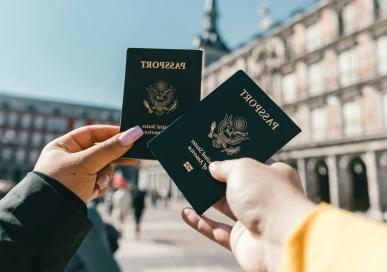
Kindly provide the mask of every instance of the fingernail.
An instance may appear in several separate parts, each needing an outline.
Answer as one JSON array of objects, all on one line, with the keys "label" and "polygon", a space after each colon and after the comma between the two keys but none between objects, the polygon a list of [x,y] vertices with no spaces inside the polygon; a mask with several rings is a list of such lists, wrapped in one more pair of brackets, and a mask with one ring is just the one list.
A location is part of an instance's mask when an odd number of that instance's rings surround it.
[{"label": "fingernail", "polygon": [[110,177],[108,175],[104,175],[100,177],[97,181],[97,185],[100,191],[101,190],[102,190],[108,186],[110,182]]},{"label": "fingernail", "polygon": [[210,171],[214,171],[219,163],[220,162],[216,161],[211,163],[210,162],[209,169]]},{"label": "fingernail", "polygon": [[187,216],[191,213],[192,210],[189,208],[185,208],[183,211],[184,215]]},{"label": "fingernail", "polygon": [[143,136],[144,133],[140,126],[136,126],[132,128],[131,128],[124,132],[119,136],[119,141],[121,145],[126,146],[130,145],[132,144],[142,136]]}]

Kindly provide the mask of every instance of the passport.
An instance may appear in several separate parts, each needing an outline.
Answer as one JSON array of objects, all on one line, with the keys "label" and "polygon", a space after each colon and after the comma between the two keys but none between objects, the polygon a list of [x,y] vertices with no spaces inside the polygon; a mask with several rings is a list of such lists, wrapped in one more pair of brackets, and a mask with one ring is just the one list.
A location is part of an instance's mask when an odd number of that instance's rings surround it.
[{"label": "passport", "polygon": [[248,157],[265,163],[271,156],[301,131],[299,127],[289,118],[249,76],[242,71],[238,71],[199,103],[172,124],[159,135],[151,140],[148,145],[151,151],[198,214],[202,214],[212,205],[225,195],[225,184],[214,180],[210,174],[208,169],[210,162]]},{"label": "passport", "polygon": [[127,51],[127,56],[125,82],[123,100],[120,130],[124,131],[134,126],[140,125],[144,132],[144,136],[122,157],[126,158],[147,159],[155,159],[147,147],[147,142],[162,131],[180,116],[188,110],[191,106],[200,101],[201,83],[202,59],[202,50],[196,50],[150,49],[129,48]]}]

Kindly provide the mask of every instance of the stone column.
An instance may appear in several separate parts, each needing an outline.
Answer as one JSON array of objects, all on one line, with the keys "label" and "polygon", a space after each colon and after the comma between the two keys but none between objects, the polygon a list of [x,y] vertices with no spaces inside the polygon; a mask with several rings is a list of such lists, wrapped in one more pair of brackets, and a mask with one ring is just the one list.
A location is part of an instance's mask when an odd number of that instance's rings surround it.
[{"label": "stone column", "polygon": [[301,158],[303,159],[297,159],[297,167],[299,176],[303,187],[305,192],[307,191],[306,180],[306,166],[305,159]]},{"label": "stone column", "polygon": [[382,211],[387,211],[387,152],[383,151],[379,153],[378,160],[378,170],[379,176],[378,174],[379,186],[379,192],[381,205]]},{"label": "stone column", "polygon": [[319,189],[318,187],[319,185],[316,176],[316,171],[315,173],[317,160],[315,159],[307,159],[306,164],[306,177],[305,181],[306,185],[306,192],[309,199],[317,203],[319,203],[321,200],[319,193]]},{"label": "stone column", "polygon": [[353,206],[353,189],[352,178],[349,173],[348,169],[351,158],[351,157],[347,155],[343,155],[338,158],[338,164],[337,162],[338,168],[338,183],[339,207],[350,210]]},{"label": "stone column", "polygon": [[337,160],[335,155],[333,155],[327,157],[326,162],[328,167],[329,181],[330,196],[331,202],[334,205],[339,207],[340,203],[339,202],[339,186],[338,173]]},{"label": "stone column", "polygon": [[378,174],[376,155],[374,151],[370,151],[363,155],[363,159],[366,165],[367,171],[368,189],[369,193],[370,205],[370,213],[371,217],[373,217],[380,218],[380,217],[382,213],[380,197],[379,191]]}]

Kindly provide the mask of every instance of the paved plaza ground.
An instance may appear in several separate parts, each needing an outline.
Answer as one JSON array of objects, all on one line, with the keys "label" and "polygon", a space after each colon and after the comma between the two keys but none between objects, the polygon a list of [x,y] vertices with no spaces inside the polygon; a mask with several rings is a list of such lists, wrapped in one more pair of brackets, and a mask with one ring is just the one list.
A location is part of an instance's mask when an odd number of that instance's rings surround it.
[{"label": "paved plaza ground", "polygon": [[[162,204],[155,208],[147,208],[144,215],[141,238],[136,240],[134,234],[134,226],[133,221],[129,218],[125,226],[120,248],[116,254],[123,271],[133,272],[237,272],[241,271],[238,265],[229,252],[195,232],[180,219],[180,210],[188,204],[181,202],[172,202],[167,208]],[[213,211],[209,214],[219,218],[219,214]]]}]

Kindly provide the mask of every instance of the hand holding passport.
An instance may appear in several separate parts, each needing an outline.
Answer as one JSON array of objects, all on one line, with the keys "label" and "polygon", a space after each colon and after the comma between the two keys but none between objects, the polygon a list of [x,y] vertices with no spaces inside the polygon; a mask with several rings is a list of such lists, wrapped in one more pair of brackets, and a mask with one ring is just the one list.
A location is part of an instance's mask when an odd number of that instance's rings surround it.
[{"label": "hand holding passport", "polygon": [[148,159],[156,158],[161,164],[198,214],[202,214],[225,194],[225,185],[214,181],[207,168],[212,161],[220,161],[247,157],[264,162],[302,130],[242,71],[238,71],[199,103],[201,68],[201,50],[172,50],[128,49],[126,82],[121,122],[121,131],[139,123],[146,135],[125,157]]}]

